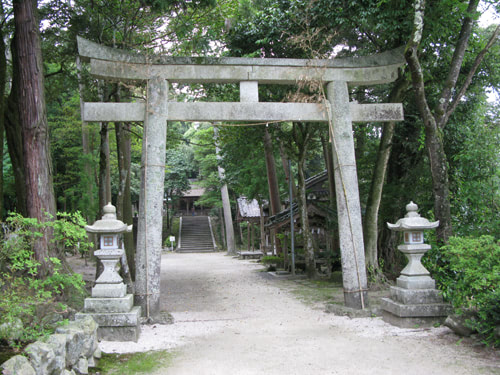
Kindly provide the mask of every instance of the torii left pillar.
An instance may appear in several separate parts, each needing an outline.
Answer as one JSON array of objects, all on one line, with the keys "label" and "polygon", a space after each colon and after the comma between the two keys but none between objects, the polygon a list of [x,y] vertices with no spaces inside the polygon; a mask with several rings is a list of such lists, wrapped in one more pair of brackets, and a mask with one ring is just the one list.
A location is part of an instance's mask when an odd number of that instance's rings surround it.
[{"label": "torii left pillar", "polygon": [[141,306],[144,316],[151,322],[159,321],[160,313],[160,274],[161,270],[162,226],[163,197],[165,170],[166,136],[168,113],[168,82],[163,78],[156,76],[148,81],[147,104],[144,122],[141,168],[141,193],[139,203],[139,209],[138,232],[136,256],[136,287],[135,304]]}]

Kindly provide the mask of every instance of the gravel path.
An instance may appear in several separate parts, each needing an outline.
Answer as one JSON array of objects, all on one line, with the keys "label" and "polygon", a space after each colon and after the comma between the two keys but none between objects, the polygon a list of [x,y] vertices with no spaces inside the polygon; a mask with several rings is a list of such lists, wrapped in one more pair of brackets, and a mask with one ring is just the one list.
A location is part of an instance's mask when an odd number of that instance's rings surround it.
[{"label": "gravel path", "polygon": [[331,315],[303,304],[288,292],[291,281],[282,281],[259,271],[262,267],[250,261],[236,260],[221,253],[199,254],[185,254],[169,253],[162,258],[162,309],[170,312],[175,317],[175,324],[144,326],[138,343],[123,343],[101,342],[101,348],[106,352],[128,352],[167,349],[176,352],[172,364],[156,374],[180,375],[300,374],[403,374],[407,375],[434,374],[500,374],[500,363],[497,355],[473,351],[470,346],[457,345],[458,338],[446,328],[420,329],[400,329],[386,324],[379,318],[365,318],[353,319]]}]

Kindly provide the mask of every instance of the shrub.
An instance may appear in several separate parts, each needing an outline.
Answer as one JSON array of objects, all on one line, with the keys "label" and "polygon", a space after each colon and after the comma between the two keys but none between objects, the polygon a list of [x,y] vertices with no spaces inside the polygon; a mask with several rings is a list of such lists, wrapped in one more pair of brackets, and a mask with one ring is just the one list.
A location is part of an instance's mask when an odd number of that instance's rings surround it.
[{"label": "shrub", "polygon": [[277,270],[275,269],[283,266],[283,264],[284,260],[282,256],[263,256],[261,259],[261,263],[267,266],[268,267],[268,271],[272,271]]},{"label": "shrub", "polygon": [[[60,259],[53,257],[46,260],[51,264],[52,273],[44,278],[39,277],[38,270],[40,265],[35,258],[33,248],[36,239],[44,235],[48,228],[53,228],[53,242],[63,254],[69,248],[74,248],[77,242],[81,243],[80,251],[87,249],[89,245],[84,228],[85,222],[78,219],[78,215],[62,215],[61,219],[45,222],[40,222],[32,218],[25,218],[18,214],[10,214],[7,220],[9,224],[11,231],[0,244],[0,292],[2,296],[0,300],[0,326],[17,325],[21,321],[23,326],[22,333],[18,335],[17,340],[24,343],[34,341],[40,337],[51,332],[54,327],[50,324],[45,325],[44,316],[53,313],[62,314],[67,311],[68,307],[65,303],[71,297],[77,294],[79,300],[83,298],[84,292],[84,282],[80,274],[62,272],[62,265]],[[0,339],[8,340],[10,345],[17,345],[10,337],[0,337]]]},{"label": "shrub", "polygon": [[483,336],[486,343],[500,346],[500,339],[495,336],[495,328],[500,325],[500,242],[495,240],[492,236],[482,236],[478,238],[466,237],[451,237],[449,243],[438,250],[434,249],[429,252],[425,260],[425,266],[430,270],[445,298],[450,301],[459,314],[467,310],[475,312],[475,318],[467,320],[466,324]]}]

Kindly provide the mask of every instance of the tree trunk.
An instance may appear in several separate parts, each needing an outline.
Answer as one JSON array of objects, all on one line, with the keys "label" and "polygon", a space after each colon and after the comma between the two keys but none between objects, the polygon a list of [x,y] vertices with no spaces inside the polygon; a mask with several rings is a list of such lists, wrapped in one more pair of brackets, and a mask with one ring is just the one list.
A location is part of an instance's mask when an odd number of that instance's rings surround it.
[{"label": "tree trunk", "polygon": [[[383,126],[382,135],[377,153],[377,157],[374,169],[363,222],[364,226],[364,234],[365,254],[366,264],[368,268],[374,271],[378,269],[378,215],[382,197],[382,193],[387,169],[389,158],[392,148],[392,141],[394,133],[395,122],[386,122]],[[408,80],[402,75],[396,83],[391,92],[388,99],[389,103],[401,102],[405,91],[409,84]]]},{"label": "tree trunk", "polygon": [[[307,145],[309,141],[311,133],[311,129],[306,128],[310,125],[304,124],[294,123],[295,135],[296,143],[299,150],[298,160],[297,164],[298,168],[298,193],[297,198],[303,238],[304,253],[305,257],[306,272],[309,278],[315,278],[317,275],[315,260],[314,247],[309,225],[309,220],[307,206],[305,176],[305,163],[307,151]],[[293,216],[291,219],[291,225],[293,225]]]},{"label": "tree trunk", "polygon": [[306,194],[305,177],[304,173],[305,165],[305,158],[301,158],[298,162],[298,201],[303,241],[305,260],[306,268],[306,272],[309,278],[313,278],[317,276],[316,272],[314,248],[309,225],[307,205]]},{"label": "tree trunk", "polygon": [[[278,214],[281,210],[281,202],[280,198],[278,181],[277,177],[275,161],[273,150],[272,141],[269,133],[266,126],[264,136],[264,148],[269,192],[270,206],[271,210],[270,215],[274,215]],[[271,235],[273,236],[273,240],[276,246],[276,253],[279,254],[281,253],[281,247],[279,239],[276,236],[276,230],[272,230]]]},{"label": "tree trunk", "polygon": [[282,141],[280,140],[279,144],[280,146],[280,155],[282,162],[283,169],[287,180],[287,183],[291,177],[292,179],[292,201],[297,195],[296,186],[294,182],[293,181],[293,176],[290,176],[288,164],[289,157],[286,155]]},{"label": "tree trunk", "polygon": [[263,205],[260,201],[259,203],[260,213],[260,241],[261,245],[260,246],[260,250],[264,253],[266,253],[267,252],[265,248],[266,248],[265,237],[266,239],[264,224],[264,214]]},{"label": "tree trunk", "polygon": [[251,230],[250,226],[250,222],[247,221],[247,251],[250,251],[251,249],[251,239],[250,234]]},{"label": "tree trunk", "polygon": [[89,206],[84,210],[87,222],[91,222],[96,218],[91,215],[95,206],[94,198],[93,181],[92,177],[94,173],[92,167],[90,145],[90,136],[88,124],[87,122],[83,120],[84,100],[84,91],[85,87],[81,73],[82,69],[80,56],[76,56],[76,61],[77,75],[79,83],[80,109],[82,117],[81,125],[82,135],[82,146],[84,170],[84,175],[83,180],[86,197],[84,197],[85,205]]},{"label": "tree trunk", "polygon": [[[327,172],[328,179],[328,183],[330,206],[332,212],[335,212],[336,206],[335,184],[334,169],[332,147],[324,135],[323,134],[320,136],[322,145],[324,158]],[[326,245],[327,251],[333,253],[335,250],[334,242],[335,234],[334,218],[329,214],[328,214],[325,238]]]},{"label": "tree trunk", "polygon": [[[118,218],[128,225],[133,224],[133,217],[131,197],[131,142],[130,123],[115,122],[115,127],[119,173],[119,185],[117,203],[117,210]],[[126,254],[131,277],[135,280],[135,244],[132,233],[124,233],[124,245]],[[120,100],[120,88],[115,89],[117,93],[115,98],[118,103]],[[168,224],[168,216],[167,218],[167,226]]]},{"label": "tree trunk", "polygon": [[[13,3],[14,11],[15,32],[14,37],[17,54],[17,62],[19,69],[19,95],[17,104],[23,139],[24,165],[26,174],[27,210],[29,216],[41,220],[47,220],[46,213],[55,216],[56,212],[55,200],[53,187],[47,115],[45,105],[43,67],[39,27],[36,15],[36,2],[31,0],[18,0]],[[49,254],[50,233],[46,233],[43,237],[37,240],[34,246],[35,258],[40,262],[42,271],[50,271],[46,260]]]},{"label": "tree trunk", "polygon": [[424,14],[425,4],[424,0],[417,0],[415,7],[415,13],[413,31],[405,53],[405,57],[410,69],[417,106],[424,123],[426,138],[425,144],[429,155],[434,197],[434,213],[440,224],[436,232],[438,242],[445,243],[452,234],[451,213],[449,191],[448,166],[444,148],[443,131],[449,119],[471,82],[472,77],[489,49],[494,43],[500,30],[498,26],[484,49],[477,55],[472,68],[468,74],[463,85],[460,89],[456,87],[467,48],[468,42],[472,34],[472,28],[479,0],[470,0],[461,25],[461,30],[454,48],[454,53],[449,68],[448,74],[443,86],[440,97],[436,102],[436,107],[431,111],[425,93],[424,75],[418,55],[418,51],[421,40],[424,23]]},{"label": "tree trunk", "polygon": [[99,217],[102,217],[102,211],[104,206],[111,202],[111,185],[109,173],[109,145],[108,124],[102,122],[100,132],[100,138],[99,161],[99,213],[100,211]]},{"label": "tree trunk", "polygon": [[220,242],[223,249],[227,249],[227,243],[225,233],[225,229],[223,212],[222,208],[219,208],[219,214],[220,236],[221,234]]},{"label": "tree trunk", "polygon": [[264,139],[264,149],[268,181],[269,195],[270,200],[271,214],[274,215],[278,214],[281,210],[281,205],[276,170],[275,163],[271,138],[267,128],[265,128]]},{"label": "tree trunk", "polygon": [[[3,165],[5,124],[5,110],[6,102],[4,99],[3,93],[5,92],[7,67],[6,57],[5,53],[6,49],[3,33],[3,31],[0,35],[0,94],[1,92],[0,101],[0,220],[3,220],[4,205],[3,190],[4,192]],[[0,13],[3,17],[3,6],[0,2]]]},{"label": "tree trunk", "polygon": [[[232,255],[236,255],[236,248],[234,238],[234,233],[230,203],[229,197],[228,188],[225,182],[221,189],[221,198],[223,207],[224,215],[225,228],[227,243],[227,250],[228,254]],[[218,173],[220,180],[224,179],[224,175],[225,171],[221,166],[218,166]],[[218,133],[218,129],[214,126],[214,137],[217,143]],[[216,145],[216,152],[218,161],[221,158],[219,154],[219,149]]]},{"label": "tree trunk", "polygon": [[8,98],[5,116],[5,131],[7,140],[8,150],[13,169],[15,184],[15,190],[17,203],[16,206],[16,211],[22,215],[27,217],[26,198],[26,181],[24,165],[24,158],[22,138],[21,128],[17,103],[19,96],[19,67],[17,63],[17,52],[15,46],[14,39],[11,46],[13,65],[13,74],[11,91]]}]

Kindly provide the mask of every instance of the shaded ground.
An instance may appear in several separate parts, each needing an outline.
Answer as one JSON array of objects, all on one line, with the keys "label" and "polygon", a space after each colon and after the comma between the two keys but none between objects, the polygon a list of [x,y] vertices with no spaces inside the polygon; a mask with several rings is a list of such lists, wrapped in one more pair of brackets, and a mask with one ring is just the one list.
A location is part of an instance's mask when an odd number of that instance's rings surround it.
[{"label": "shaded ground", "polygon": [[[168,253],[162,259],[162,308],[174,316],[175,324],[144,326],[139,343],[118,343],[104,342],[100,345],[105,352],[125,352],[167,349],[175,353],[168,367],[161,370],[157,374],[337,374],[395,374],[400,372],[406,375],[419,374],[500,374],[499,353],[482,349],[476,351],[444,327],[428,329],[400,329],[386,324],[379,318],[351,318],[324,313],[324,300],[331,296],[312,282],[281,280],[260,271],[262,266],[250,261],[236,260],[221,253],[203,254],[184,254]],[[342,297],[340,292],[332,293],[334,301]]]}]

